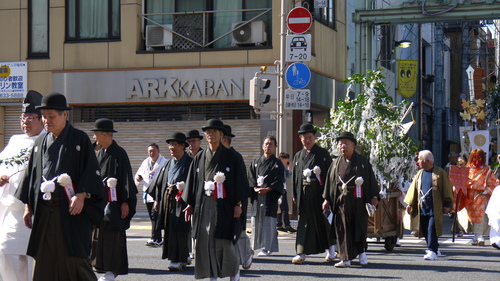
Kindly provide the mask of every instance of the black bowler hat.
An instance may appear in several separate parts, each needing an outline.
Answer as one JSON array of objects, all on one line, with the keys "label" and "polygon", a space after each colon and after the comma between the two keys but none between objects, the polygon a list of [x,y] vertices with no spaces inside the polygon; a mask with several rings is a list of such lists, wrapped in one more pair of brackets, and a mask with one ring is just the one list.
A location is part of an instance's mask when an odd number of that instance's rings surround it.
[{"label": "black bowler hat", "polygon": [[224,124],[224,129],[225,127],[226,131],[225,135],[233,138],[234,137],[236,136],[233,134],[232,135],[232,130],[231,126]]},{"label": "black bowler hat", "polygon": [[41,115],[41,110],[35,108],[40,105],[42,100],[42,95],[38,92],[33,90],[29,90],[24,100],[23,99],[22,109],[22,113],[33,113]]},{"label": "black bowler hat", "polygon": [[198,130],[190,130],[187,134],[186,139],[195,138],[197,138],[201,140],[203,139],[203,136],[200,135]]},{"label": "black bowler hat", "polygon": [[316,134],[317,131],[312,124],[308,123],[305,123],[301,125],[298,132],[299,135],[303,134],[308,133]]},{"label": "black bowler hat", "polygon": [[177,142],[185,144],[186,147],[190,145],[186,142],[186,135],[184,133],[180,132],[176,132],[172,134],[171,138],[167,139],[166,142],[169,143],[172,141],[177,141]]},{"label": "black bowler hat", "polygon": [[224,135],[226,134],[226,130],[224,126],[223,122],[217,119],[209,119],[206,125],[202,127],[202,131],[205,131],[209,129],[213,129],[220,130]]},{"label": "black bowler hat", "polygon": [[113,123],[113,121],[109,119],[103,118],[99,119],[98,119],[95,121],[94,128],[89,131],[95,131],[112,132],[116,132],[118,131],[114,130]]},{"label": "black bowler hat", "polygon": [[352,141],[356,146],[357,142],[353,134],[349,132],[343,132],[341,133],[336,137],[336,139],[337,143],[340,139],[348,139]]},{"label": "black bowler hat", "polygon": [[51,93],[47,94],[42,98],[41,105],[37,106],[36,105],[36,109],[43,109],[64,110],[71,110],[71,107],[68,106],[66,100],[65,96],[59,93],[53,92],[55,93]]}]

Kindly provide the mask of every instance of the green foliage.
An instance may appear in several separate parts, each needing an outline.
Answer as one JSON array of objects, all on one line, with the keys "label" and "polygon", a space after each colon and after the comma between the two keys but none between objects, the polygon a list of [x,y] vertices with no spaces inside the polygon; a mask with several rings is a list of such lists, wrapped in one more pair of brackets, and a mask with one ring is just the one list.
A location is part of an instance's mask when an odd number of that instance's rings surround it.
[{"label": "green foliage", "polygon": [[497,88],[487,93],[486,98],[486,105],[487,119],[490,123],[492,125],[496,125],[498,121],[497,118],[498,118],[498,114],[497,110],[499,110],[500,108],[500,85],[497,85]]},{"label": "green foliage", "polygon": [[332,109],[330,113],[330,119],[325,120],[325,126],[317,129],[323,134],[318,140],[319,144],[329,150],[331,154],[339,154],[336,145],[335,137],[345,130],[354,134],[363,154],[367,156],[380,183],[387,187],[390,183],[401,183],[405,180],[410,180],[415,172],[415,165],[414,156],[417,149],[410,138],[404,134],[402,120],[409,105],[407,101],[403,101],[397,106],[393,106],[393,101],[387,92],[380,68],[375,71],[369,70],[367,75],[355,74],[343,83],[349,83],[349,90],[355,85],[359,85],[362,90],[357,95],[355,99],[350,99],[348,96],[337,104],[337,110]]}]

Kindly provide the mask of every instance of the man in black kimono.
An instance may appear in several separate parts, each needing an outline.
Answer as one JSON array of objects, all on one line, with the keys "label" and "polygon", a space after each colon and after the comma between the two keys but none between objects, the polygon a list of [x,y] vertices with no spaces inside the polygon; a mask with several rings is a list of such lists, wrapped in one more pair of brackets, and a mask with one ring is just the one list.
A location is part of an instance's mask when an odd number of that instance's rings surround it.
[{"label": "man in black kimono", "polygon": [[108,201],[104,212],[104,220],[101,226],[95,229],[93,239],[92,252],[93,266],[99,271],[107,272],[98,281],[102,281],[115,280],[117,275],[121,275],[128,274],[128,260],[126,240],[126,231],[130,226],[130,222],[136,211],[137,198],[136,195],[138,191],[134,181],[134,177],[128,156],[125,150],[116,143],[113,139],[114,128],[112,120],[107,119],[97,119],[92,130],[94,134],[93,138],[102,148],[97,155],[97,159],[101,168],[102,185],[107,192]]},{"label": "man in black kimono", "polygon": [[225,128],[220,120],[210,119],[202,129],[209,144],[209,147],[196,155],[190,167],[186,184],[186,189],[182,196],[188,205],[185,210],[186,221],[194,220],[192,233],[196,240],[196,250],[195,279],[208,278],[214,279],[218,278],[231,277],[230,280],[239,280],[239,260],[236,254],[234,243],[237,237],[241,232],[241,225],[239,221],[242,211],[242,202],[247,200],[246,192],[240,187],[247,186],[245,165],[232,150],[226,148],[220,143],[225,132]]},{"label": "man in black kimono", "polygon": [[316,131],[312,124],[306,123],[301,125],[298,132],[303,148],[303,149],[296,153],[293,160],[293,168],[292,172],[293,182],[293,202],[297,204],[298,218],[298,225],[296,239],[296,251],[297,255],[292,259],[292,263],[297,264],[305,264],[306,255],[321,253],[330,248],[329,253],[326,258],[330,262],[335,256],[333,245],[329,245],[328,236],[328,222],[322,210],[324,181],[326,172],[332,161],[331,157],[327,150],[321,147],[315,143],[315,138]]},{"label": "man in black kimono", "polygon": [[187,205],[182,199],[182,195],[184,191],[187,176],[192,159],[185,150],[187,146],[186,137],[182,132],[175,132],[171,138],[166,140],[172,158],[167,161],[153,179],[148,189],[148,191],[155,200],[154,207],[158,213],[158,218],[157,231],[164,230],[162,259],[170,259],[169,271],[178,271],[191,262],[189,255],[189,245],[191,242],[189,238],[190,223],[185,221],[185,217],[183,211]]},{"label": "man in black kimono", "polygon": [[44,96],[41,105],[36,108],[41,109],[43,122],[47,133],[40,135],[34,145],[25,176],[16,192],[16,197],[20,199],[25,205],[24,223],[28,228],[32,228],[27,254],[31,256],[36,260],[33,280],[38,281],[55,280],[53,281],[97,280],[91,266],[90,257],[92,225],[102,222],[105,195],[101,183],[99,167],[90,140],[85,132],[73,128],[67,120],[69,107],[66,102],[66,98],[60,93],[51,93]]},{"label": "man in black kimono", "polygon": [[275,136],[267,136],[264,140],[262,147],[264,154],[260,157],[253,160],[249,168],[248,174],[249,184],[254,189],[251,194],[252,210],[252,249],[263,249],[257,256],[267,256],[274,252],[279,252],[278,235],[276,228],[277,220],[278,200],[283,193],[284,175],[284,167],[281,161],[274,154],[277,147],[277,142]]},{"label": "man in black kimono", "polygon": [[356,140],[351,132],[343,132],[336,138],[341,156],[334,160],[328,172],[323,196],[325,200],[322,208],[327,209],[331,207],[333,211],[333,222],[331,226],[331,234],[336,236],[340,261],[334,267],[350,267],[351,261],[359,255],[360,264],[364,265],[369,262],[366,255],[367,245],[367,241],[368,215],[366,207],[366,203],[372,203],[375,207],[378,203],[378,194],[379,188],[373,172],[372,166],[366,158],[355,152]]},{"label": "man in black kimono", "polygon": [[203,140],[203,136],[200,135],[198,130],[191,130],[187,133],[186,137],[186,141],[188,144],[188,154],[192,159],[198,153],[203,150],[200,146],[201,146],[201,140]]}]

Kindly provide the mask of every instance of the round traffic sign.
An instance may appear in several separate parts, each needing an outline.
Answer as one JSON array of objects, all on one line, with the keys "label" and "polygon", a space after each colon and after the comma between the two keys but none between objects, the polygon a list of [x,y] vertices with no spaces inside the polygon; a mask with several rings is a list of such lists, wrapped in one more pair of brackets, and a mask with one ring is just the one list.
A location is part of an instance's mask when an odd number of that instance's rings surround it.
[{"label": "round traffic sign", "polygon": [[296,7],[290,11],[287,17],[287,25],[290,30],[295,33],[299,33],[300,34],[305,32],[308,31],[312,24],[312,16],[310,12],[306,8],[302,7]]},{"label": "round traffic sign", "polygon": [[293,88],[300,89],[304,88],[310,82],[311,76],[311,72],[307,65],[303,63],[297,62],[298,63],[294,63],[289,66],[286,72],[285,78],[287,83]]}]

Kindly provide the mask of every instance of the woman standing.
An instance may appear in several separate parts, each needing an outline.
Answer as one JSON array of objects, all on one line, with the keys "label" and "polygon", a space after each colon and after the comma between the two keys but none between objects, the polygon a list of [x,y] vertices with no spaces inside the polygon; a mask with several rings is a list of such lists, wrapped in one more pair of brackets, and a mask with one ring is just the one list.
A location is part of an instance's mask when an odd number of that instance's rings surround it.
[{"label": "woman standing", "polygon": [[472,230],[474,234],[473,245],[484,246],[484,239],[483,235],[488,234],[488,223],[487,218],[485,215],[485,208],[494,189],[497,184],[496,177],[494,173],[486,163],[486,153],[481,149],[475,149],[471,152],[467,166],[469,167],[468,199],[469,203],[467,207],[466,207],[470,222],[472,223]]}]

